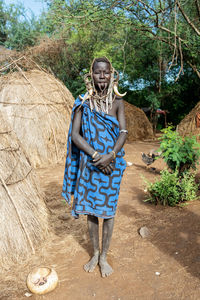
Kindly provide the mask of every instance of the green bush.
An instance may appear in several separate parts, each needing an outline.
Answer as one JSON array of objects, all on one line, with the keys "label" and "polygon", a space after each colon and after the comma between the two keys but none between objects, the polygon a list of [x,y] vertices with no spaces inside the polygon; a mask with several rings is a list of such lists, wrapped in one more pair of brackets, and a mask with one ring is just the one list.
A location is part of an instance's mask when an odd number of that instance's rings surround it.
[{"label": "green bush", "polygon": [[174,131],[172,126],[170,126],[162,130],[163,134],[160,138],[161,142],[159,151],[162,151],[162,156],[164,160],[168,166],[173,172],[178,170],[179,175],[187,171],[191,168],[195,169],[197,164],[200,157],[200,146],[197,142],[195,136],[187,137],[181,137],[178,132]]},{"label": "green bush", "polygon": [[157,180],[155,183],[147,182],[147,190],[150,197],[144,201],[146,202],[148,201],[155,204],[159,204],[172,206],[176,206],[177,204],[196,199],[197,195],[198,186],[195,182],[195,175],[188,172],[184,173],[182,177],[179,176],[178,171],[171,173],[167,170],[162,170],[160,180]]}]

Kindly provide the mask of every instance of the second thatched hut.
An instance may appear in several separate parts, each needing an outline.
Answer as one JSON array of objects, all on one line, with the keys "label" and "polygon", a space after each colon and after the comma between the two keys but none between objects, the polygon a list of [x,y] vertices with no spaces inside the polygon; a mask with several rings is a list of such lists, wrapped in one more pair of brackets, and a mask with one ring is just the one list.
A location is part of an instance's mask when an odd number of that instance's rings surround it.
[{"label": "second thatched hut", "polygon": [[125,108],[126,120],[128,132],[128,140],[129,142],[137,140],[146,140],[153,139],[154,137],[152,126],[150,122],[143,111],[139,108],[125,101]]},{"label": "second thatched hut", "polygon": [[183,136],[193,135],[197,136],[197,139],[200,140],[200,136],[199,138],[200,132],[200,102],[198,102],[196,106],[193,108],[189,114],[185,116],[185,118],[181,121],[177,127],[177,131]]}]

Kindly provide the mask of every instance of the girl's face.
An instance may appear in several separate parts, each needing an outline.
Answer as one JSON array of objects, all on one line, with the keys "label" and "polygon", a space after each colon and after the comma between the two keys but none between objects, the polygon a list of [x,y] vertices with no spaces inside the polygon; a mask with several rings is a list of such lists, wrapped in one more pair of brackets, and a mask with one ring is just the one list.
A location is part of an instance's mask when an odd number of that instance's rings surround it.
[{"label": "girl's face", "polygon": [[94,84],[97,90],[98,91],[103,92],[108,89],[109,84],[110,82],[111,76],[111,72],[109,63],[103,62],[95,62],[93,68],[93,76]]}]

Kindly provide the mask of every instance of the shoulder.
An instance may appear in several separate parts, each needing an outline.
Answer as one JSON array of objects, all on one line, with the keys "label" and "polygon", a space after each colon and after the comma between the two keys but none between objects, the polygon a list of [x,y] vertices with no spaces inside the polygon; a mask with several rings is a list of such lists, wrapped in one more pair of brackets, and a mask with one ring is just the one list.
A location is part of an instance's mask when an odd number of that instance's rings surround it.
[{"label": "shoulder", "polygon": [[116,96],[115,101],[117,104],[118,105],[124,105],[124,99],[121,97]]},{"label": "shoulder", "polygon": [[115,99],[117,101],[123,101],[123,98],[118,96],[116,96]]},{"label": "shoulder", "polygon": [[116,107],[120,109],[120,108],[124,108],[124,101],[122,97],[120,97],[116,96],[115,101],[114,100]]},{"label": "shoulder", "polygon": [[82,103],[82,100],[80,96],[79,96],[75,99],[74,104],[74,106],[76,106]]},{"label": "shoulder", "polygon": [[82,104],[82,102],[79,97],[76,99],[75,98],[74,104],[72,110],[72,112],[77,112],[77,111],[81,110]]}]

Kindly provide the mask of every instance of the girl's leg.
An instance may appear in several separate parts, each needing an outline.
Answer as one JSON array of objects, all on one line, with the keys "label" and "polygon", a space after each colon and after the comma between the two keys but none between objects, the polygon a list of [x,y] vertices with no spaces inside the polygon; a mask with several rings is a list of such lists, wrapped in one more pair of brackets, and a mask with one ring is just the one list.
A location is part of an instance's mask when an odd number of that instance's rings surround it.
[{"label": "girl's leg", "polygon": [[112,236],[114,224],[114,218],[110,218],[112,219],[104,219],[103,225],[102,242],[102,251],[100,256],[99,263],[101,271],[102,277],[108,276],[113,273],[113,270],[107,261],[107,254]]},{"label": "girl's leg", "polygon": [[93,272],[98,263],[99,259],[99,253],[100,255],[99,246],[99,222],[97,217],[88,215],[87,217],[88,227],[90,238],[93,248],[93,255],[91,259],[88,263],[84,265],[84,270],[87,272]]}]

